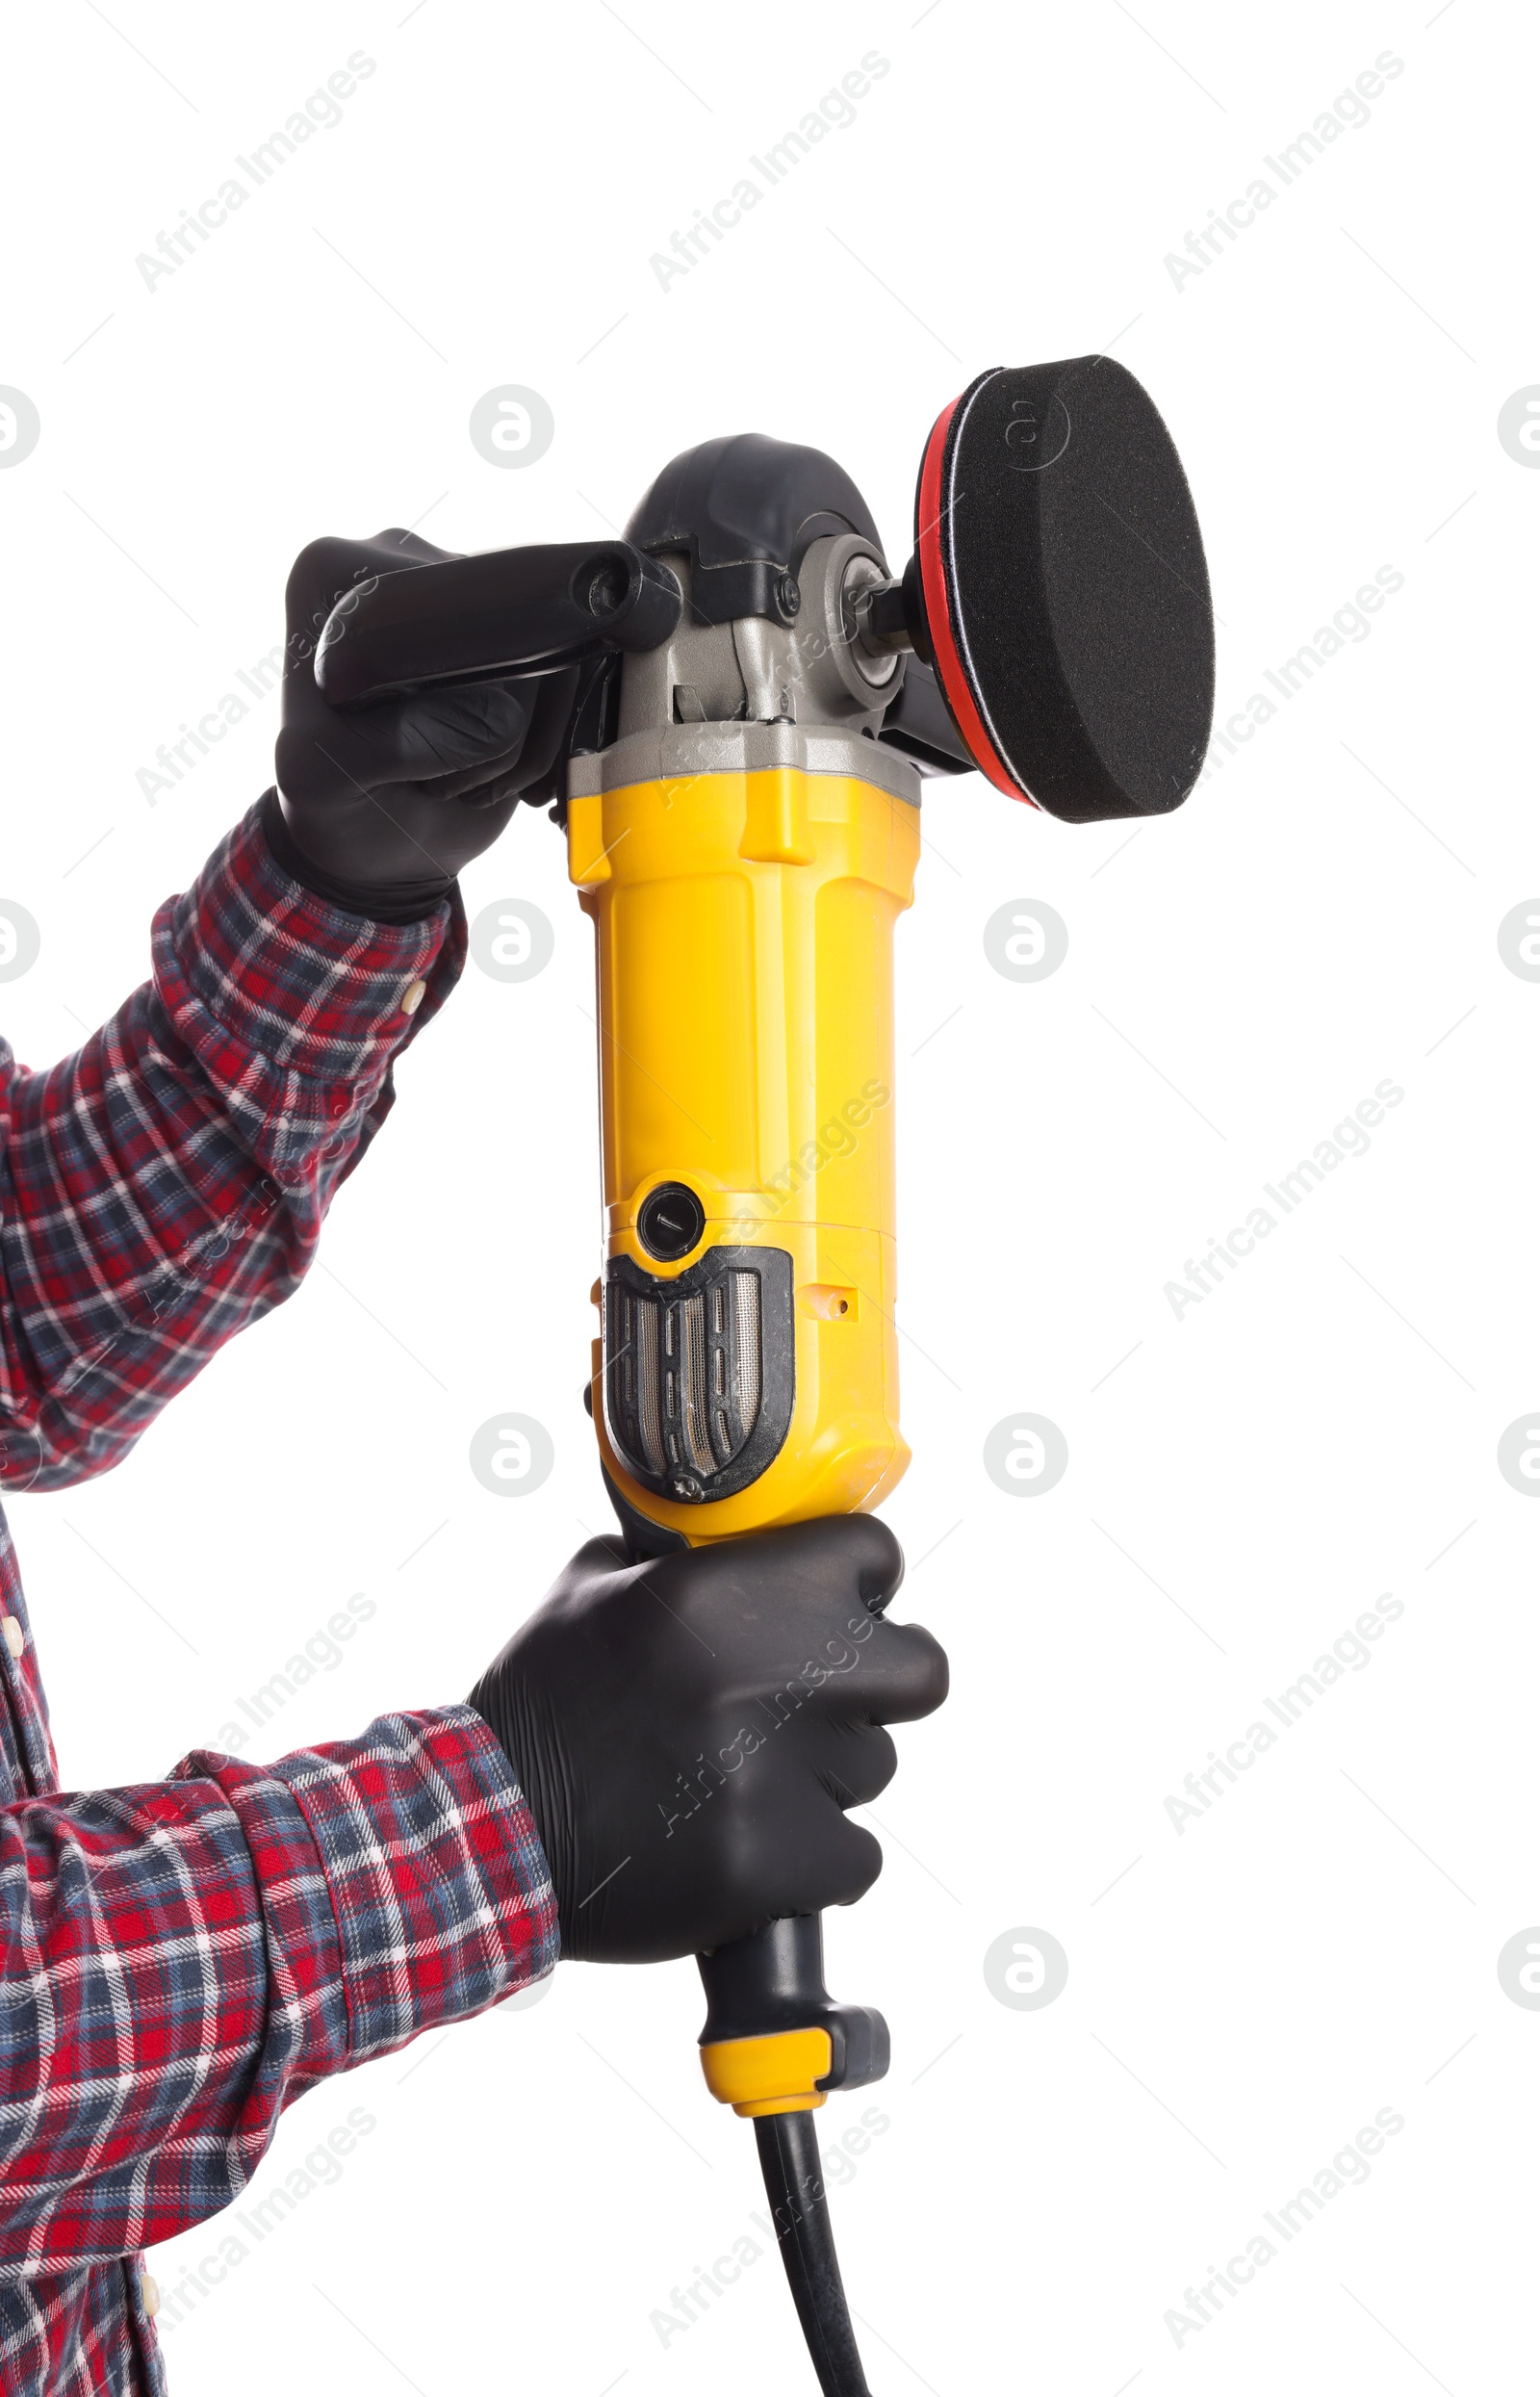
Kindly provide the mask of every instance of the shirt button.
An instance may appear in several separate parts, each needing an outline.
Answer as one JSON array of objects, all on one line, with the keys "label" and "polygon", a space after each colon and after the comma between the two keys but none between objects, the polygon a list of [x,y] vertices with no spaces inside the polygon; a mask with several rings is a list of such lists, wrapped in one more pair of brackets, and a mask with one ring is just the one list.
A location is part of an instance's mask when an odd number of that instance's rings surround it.
[{"label": "shirt button", "polygon": [[19,1661],[25,1649],[25,1634],[19,1619],[13,1615],[6,1614],[0,1624],[7,1647],[13,1659]]},{"label": "shirt button", "polygon": [[144,2313],[152,2320],[158,2312],[161,2302],[161,2294],[157,2281],[149,2273],[141,2276],[141,2293]]},{"label": "shirt button", "polygon": [[425,995],[426,986],[424,980],[417,979],[409,985],[402,997],[400,1004],[400,1012],[410,1016],[416,1013]]}]

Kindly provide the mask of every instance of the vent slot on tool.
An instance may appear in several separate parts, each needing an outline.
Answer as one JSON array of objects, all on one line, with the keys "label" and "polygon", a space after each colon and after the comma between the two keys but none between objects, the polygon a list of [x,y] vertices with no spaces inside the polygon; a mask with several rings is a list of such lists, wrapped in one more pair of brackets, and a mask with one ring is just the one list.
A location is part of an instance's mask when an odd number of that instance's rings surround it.
[{"label": "vent slot on tool", "polygon": [[779,1250],[713,1248],[684,1275],[670,1279],[647,1274],[627,1256],[610,1260],[603,1298],[605,1412],[612,1444],[629,1474],[652,1492],[691,1504],[723,1498],[750,1485],[778,1455],[789,1427],[794,1390],[791,1257]]}]

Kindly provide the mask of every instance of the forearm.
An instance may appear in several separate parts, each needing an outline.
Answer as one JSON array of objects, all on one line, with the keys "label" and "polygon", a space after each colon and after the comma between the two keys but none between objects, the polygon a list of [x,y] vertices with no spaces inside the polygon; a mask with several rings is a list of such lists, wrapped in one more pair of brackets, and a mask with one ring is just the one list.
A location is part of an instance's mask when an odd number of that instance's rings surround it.
[{"label": "forearm", "polygon": [[110,2257],[167,2237],[226,2205],[249,2178],[284,2107],[318,2080],[402,2045],[424,2029],[475,2014],[551,1969],[556,1953],[554,1908],[535,1828],[497,1742],[467,1708],[378,1719],[359,1740],[297,1752],[266,1768],[197,1752],[166,1783],[18,1804],[0,1811],[0,2270]]},{"label": "forearm", "polygon": [[329,1199],[389,1112],[393,1058],[443,1001],[463,962],[463,916],[451,901],[419,924],[379,925],[332,908],[293,881],[270,856],[255,810],[232,833],[187,893],[159,910],[153,933],[154,975],[80,1051],[40,1076],[10,1071],[0,1125],[0,1482],[27,1487],[70,1481],[116,1461],[161,1407],[230,1335],[289,1296],[309,1264]]}]

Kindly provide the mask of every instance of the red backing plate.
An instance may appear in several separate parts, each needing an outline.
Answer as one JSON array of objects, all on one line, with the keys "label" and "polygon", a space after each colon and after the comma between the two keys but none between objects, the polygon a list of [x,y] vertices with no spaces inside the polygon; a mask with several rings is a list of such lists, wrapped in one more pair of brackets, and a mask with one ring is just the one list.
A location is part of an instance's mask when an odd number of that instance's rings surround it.
[{"label": "red backing plate", "polygon": [[998,753],[974,702],[962,662],[954,628],[942,549],[941,528],[950,500],[943,490],[947,439],[962,395],[942,410],[934,426],[923,457],[916,504],[916,541],[923,596],[937,669],[946,699],[971,756],[989,781],[1005,794],[1037,808],[1038,803],[1012,774]]}]

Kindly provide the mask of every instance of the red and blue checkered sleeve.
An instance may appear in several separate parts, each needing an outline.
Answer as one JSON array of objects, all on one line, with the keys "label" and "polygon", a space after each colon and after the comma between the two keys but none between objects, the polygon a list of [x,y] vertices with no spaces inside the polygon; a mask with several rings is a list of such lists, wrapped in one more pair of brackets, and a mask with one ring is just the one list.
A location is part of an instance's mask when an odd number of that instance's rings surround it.
[{"label": "red and blue checkered sleeve", "polygon": [[552,1970],[557,1950],[554,1905],[539,1836],[499,1744],[469,1707],[378,1718],[359,1740],[298,1751],[267,1767],[196,1752],[165,1783],[18,1802],[0,1810],[0,2274],[119,2257],[208,2217],[239,2195],[270,2142],[280,2110],[320,2079],[398,2048],[425,2029],[474,2015]]},{"label": "red and blue checkered sleeve", "polygon": [[393,1059],[440,1006],[463,967],[466,927],[456,896],[422,923],[387,926],[336,910],[288,878],[270,853],[256,808],[228,836],[189,890],[157,911],[152,937],[153,975],[80,1050],[41,1074],[19,1070],[0,1044],[0,1486],[59,1487],[116,1463],[160,1409],[233,1333],[289,1296],[308,1267],[330,1197],[379,1127],[393,1100]]}]

